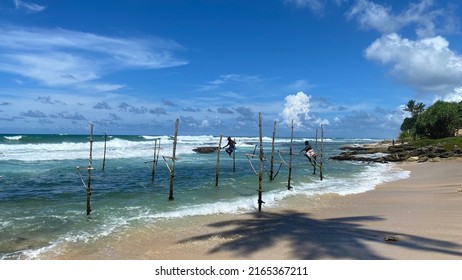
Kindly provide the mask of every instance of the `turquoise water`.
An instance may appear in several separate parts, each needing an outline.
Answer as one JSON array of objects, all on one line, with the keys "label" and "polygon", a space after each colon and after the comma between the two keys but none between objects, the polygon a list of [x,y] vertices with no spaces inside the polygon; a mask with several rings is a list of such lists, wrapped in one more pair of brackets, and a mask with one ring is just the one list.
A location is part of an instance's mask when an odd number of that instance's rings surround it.
[{"label": "turquoise water", "polygon": [[[216,166],[217,154],[197,154],[191,149],[202,146],[218,146],[219,136],[179,136],[176,153],[178,158],[175,165],[174,200],[169,200],[170,173],[161,155],[172,156],[173,140],[167,136],[108,136],[105,171],[102,170],[104,151],[104,136],[94,136],[91,181],[92,191],[90,216],[86,216],[86,193],[76,167],[80,166],[84,181],[87,180],[90,144],[88,135],[0,135],[0,259],[37,259],[44,253],[48,254],[61,245],[93,242],[103,237],[147,223],[154,223],[161,219],[173,219],[186,216],[257,211],[257,200],[258,178],[250,166],[250,161],[258,170],[259,160],[250,160],[244,155],[253,153],[259,140],[255,137],[236,137],[237,145],[235,160],[224,152],[220,153],[220,169],[218,190],[216,190]],[[328,160],[330,156],[339,154],[341,146],[359,143],[375,142],[375,139],[326,139],[324,143],[324,180],[320,181],[318,175],[313,175],[311,166],[299,152],[304,146],[304,139],[295,139],[293,145],[294,153],[291,190],[287,189],[288,167],[284,165],[272,183],[265,171],[263,182],[263,209],[273,207],[285,198],[301,194],[309,196],[327,193],[349,194],[367,191],[381,183],[406,177],[408,173],[394,169],[392,165],[343,162]],[[277,138],[275,144],[276,156],[275,160],[280,161],[281,157],[288,162],[290,138]],[[149,163],[153,158],[154,139],[160,139],[161,150],[153,182]],[[264,138],[263,144],[265,155],[269,161],[271,150],[271,138]],[[265,168],[269,170],[269,162],[265,161]],[[308,139],[314,147],[314,139]]]}]

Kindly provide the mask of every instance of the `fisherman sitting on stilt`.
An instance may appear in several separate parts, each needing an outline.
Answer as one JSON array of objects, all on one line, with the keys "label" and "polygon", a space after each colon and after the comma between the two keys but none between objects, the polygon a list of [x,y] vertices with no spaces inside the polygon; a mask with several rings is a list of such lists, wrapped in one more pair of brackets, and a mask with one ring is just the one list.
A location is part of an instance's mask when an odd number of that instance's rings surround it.
[{"label": "fisherman sitting on stilt", "polygon": [[227,138],[228,142],[225,146],[222,147],[222,149],[228,147],[225,151],[229,154],[230,157],[231,155],[235,150],[236,143],[235,141],[230,138],[232,137],[229,137]]},{"label": "fisherman sitting on stilt", "polygon": [[305,154],[304,154],[313,166],[317,165],[316,164],[316,153],[315,151],[310,144],[309,141],[305,141],[305,148],[304,148],[299,152],[305,151]]}]

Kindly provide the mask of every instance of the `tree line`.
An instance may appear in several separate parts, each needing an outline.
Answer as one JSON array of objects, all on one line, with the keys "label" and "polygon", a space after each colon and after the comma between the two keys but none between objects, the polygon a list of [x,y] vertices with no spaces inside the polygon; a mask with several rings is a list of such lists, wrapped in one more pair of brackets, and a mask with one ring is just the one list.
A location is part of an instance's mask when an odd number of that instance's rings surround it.
[{"label": "tree line", "polygon": [[404,110],[410,113],[412,117],[405,118],[400,128],[401,132],[399,136],[399,140],[414,140],[422,138],[437,139],[456,136],[455,135],[457,131],[462,128],[462,102],[454,102],[438,101],[426,109],[424,103],[418,103],[414,100],[410,100],[407,104]]}]

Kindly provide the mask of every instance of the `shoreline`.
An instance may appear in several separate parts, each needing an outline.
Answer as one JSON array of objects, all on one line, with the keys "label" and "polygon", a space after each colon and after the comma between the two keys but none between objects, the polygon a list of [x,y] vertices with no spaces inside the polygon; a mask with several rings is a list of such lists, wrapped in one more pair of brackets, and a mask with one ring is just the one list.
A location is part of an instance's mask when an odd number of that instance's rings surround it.
[{"label": "shoreline", "polygon": [[368,192],[343,196],[330,194],[311,197],[292,197],[286,200],[277,208],[265,209],[260,213],[232,214],[224,214],[188,217],[174,220],[167,220],[132,230],[121,235],[110,235],[91,244],[66,248],[66,252],[50,252],[42,255],[40,259],[95,260],[141,260],[281,260],[300,259],[323,260],[346,259],[360,260],[365,259],[404,259],[433,260],[462,259],[462,218],[460,214],[462,207],[462,159],[453,159],[430,163],[397,163],[397,167],[412,172],[408,178],[385,183]]}]

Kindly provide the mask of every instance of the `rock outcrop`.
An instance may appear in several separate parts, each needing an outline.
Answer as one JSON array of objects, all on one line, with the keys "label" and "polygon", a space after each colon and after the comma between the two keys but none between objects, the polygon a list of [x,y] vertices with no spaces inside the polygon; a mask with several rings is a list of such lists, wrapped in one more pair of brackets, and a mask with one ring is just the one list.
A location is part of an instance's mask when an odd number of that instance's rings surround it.
[{"label": "rock outcrop", "polygon": [[390,145],[386,146],[377,144],[378,145],[351,146],[342,148],[343,152],[339,155],[330,158],[334,160],[346,160],[368,162],[374,162],[385,163],[389,162],[412,161],[422,162],[431,161],[439,161],[442,159],[462,157],[462,149],[456,145],[452,149],[448,150],[441,145],[434,146],[416,147],[410,144],[394,145]]},{"label": "rock outcrop", "polygon": [[218,150],[218,148],[217,147],[213,147],[209,146],[207,147],[198,147],[193,149],[194,152],[204,154],[208,153],[212,153]]}]

